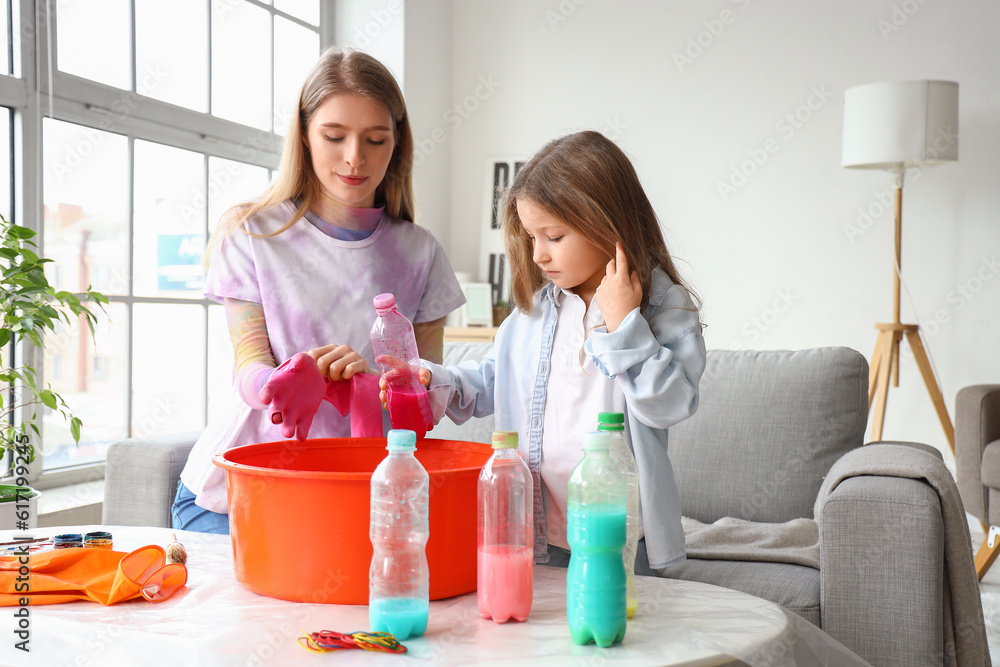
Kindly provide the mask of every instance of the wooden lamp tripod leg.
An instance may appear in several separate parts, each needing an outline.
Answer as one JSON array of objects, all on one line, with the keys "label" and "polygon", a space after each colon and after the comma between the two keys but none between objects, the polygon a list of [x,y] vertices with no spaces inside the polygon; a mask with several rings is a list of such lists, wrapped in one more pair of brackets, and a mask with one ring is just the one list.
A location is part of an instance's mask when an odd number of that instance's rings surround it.
[{"label": "wooden lamp tripod leg", "polygon": [[906,330],[906,336],[914,355],[917,364],[945,434],[953,456],[955,452],[955,444],[954,429],[943,397],[939,388],[920,336],[918,330]]},{"label": "wooden lamp tripod leg", "polygon": [[898,339],[895,332],[891,329],[880,329],[876,344],[870,371],[869,390],[869,411],[874,400],[875,406],[872,425],[872,440],[876,441],[881,439],[890,382],[890,372],[893,366],[894,348],[898,348]]}]

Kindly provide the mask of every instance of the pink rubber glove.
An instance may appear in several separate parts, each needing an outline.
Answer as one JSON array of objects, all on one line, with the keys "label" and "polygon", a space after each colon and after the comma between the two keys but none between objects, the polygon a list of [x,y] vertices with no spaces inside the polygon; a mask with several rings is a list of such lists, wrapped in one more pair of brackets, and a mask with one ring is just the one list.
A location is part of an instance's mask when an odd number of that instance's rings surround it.
[{"label": "pink rubber glove", "polygon": [[285,438],[295,438],[301,442],[306,439],[313,420],[327,389],[327,381],[321,374],[314,359],[305,353],[297,353],[277,368],[261,390],[259,396],[261,402],[269,406],[269,416],[272,424],[280,425],[281,434]]}]

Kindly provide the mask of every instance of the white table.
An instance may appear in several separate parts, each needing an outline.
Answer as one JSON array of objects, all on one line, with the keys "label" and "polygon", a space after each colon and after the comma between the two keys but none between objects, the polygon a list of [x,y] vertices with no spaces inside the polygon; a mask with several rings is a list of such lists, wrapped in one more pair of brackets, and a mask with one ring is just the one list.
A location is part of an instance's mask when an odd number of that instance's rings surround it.
[{"label": "white table", "polygon": [[[775,604],[749,595],[711,585],[651,577],[637,577],[639,607],[622,643],[609,648],[573,644],[566,624],[565,569],[536,566],[533,605],[528,622],[500,624],[479,618],[475,593],[431,603],[428,630],[424,637],[405,639],[406,657],[351,649],[331,654],[314,654],[297,645],[304,631],[333,630],[344,632],[368,630],[368,607],[296,603],[261,596],[244,589],[234,578],[230,537],[175,531],[189,553],[187,588],[165,602],[130,601],[107,607],[87,601],[30,607],[30,655],[15,649],[13,607],[0,610],[0,663],[4,665],[86,666],[127,665],[185,667],[196,665],[461,665],[478,664],[558,667],[562,665],[598,666],[607,664],[642,665],[723,665],[737,658],[750,665],[867,665],[816,627]],[[162,528],[82,526],[35,530],[37,536],[108,529],[113,535],[115,551],[127,552],[150,543],[166,546],[173,531]],[[289,567],[294,567],[295,543],[289,542]],[[11,541],[13,532],[0,530],[0,541]]]}]

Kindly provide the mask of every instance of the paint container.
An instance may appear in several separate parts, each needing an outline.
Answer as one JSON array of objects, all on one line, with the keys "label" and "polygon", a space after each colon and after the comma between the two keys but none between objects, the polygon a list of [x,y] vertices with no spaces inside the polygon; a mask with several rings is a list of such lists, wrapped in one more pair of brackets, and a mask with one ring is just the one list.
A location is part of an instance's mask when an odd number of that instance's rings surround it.
[{"label": "paint container", "polygon": [[102,531],[96,531],[88,533],[83,536],[83,546],[86,548],[94,548],[111,550],[113,545],[111,532]]},{"label": "paint container", "polygon": [[53,539],[53,544],[55,549],[83,547],[83,534],[61,534],[55,536]]}]

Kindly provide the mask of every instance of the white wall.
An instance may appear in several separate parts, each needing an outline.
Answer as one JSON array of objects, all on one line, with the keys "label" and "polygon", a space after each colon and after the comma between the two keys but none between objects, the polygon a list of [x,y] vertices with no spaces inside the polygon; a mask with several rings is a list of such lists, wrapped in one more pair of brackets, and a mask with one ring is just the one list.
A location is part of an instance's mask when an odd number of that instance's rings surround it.
[{"label": "white wall", "polygon": [[414,186],[417,205],[416,221],[430,230],[448,248],[451,182],[451,165],[450,152],[445,141],[447,124],[444,118],[443,103],[450,97],[452,56],[451,45],[451,16],[449,0],[420,0],[407,3],[405,14],[405,44],[406,74],[404,90],[415,145],[414,158]]},{"label": "white wall", "polygon": [[407,3],[402,0],[340,0],[336,5],[334,34],[337,45],[355,48],[376,57],[392,72],[403,90],[415,143],[415,161],[414,186],[417,205],[417,222],[426,227],[447,246],[450,213],[451,163],[448,148],[442,148],[447,141],[444,105],[450,97],[451,77],[451,8],[449,0],[423,0]]},{"label": "white wall", "polygon": [[[457,270],[484,274],[479,258],[487,164],[494,157],[529,156],[550,138],[588,127],[607,132],[631,155],[666,232],[669,247],[704,300],[709,348],[793,349],[844,344],[870,356],[875,340],[874,322],[891,320],[892,217],[889,174],[842,169],[840,163],[843,91],[850,86],[881,80],[942,79],[960,82],[960,158],[958,164],[929,168],[908,181],[904,202],[903,321],[920,321],[951,412],[958,388],[973,383],[1000,382],[1000,161],[1000,42],[995,35],[1000,5],[972,0],[928,0],[809,2],[798,0],[730,0],[659,2],[632,0],[455,0],[440,13],[450,24],[450,95],[421,127],[441,126],[445,134],[421,167],[450,172],[450,234],[439,234]],[[884,438],[918,440],[948,448],[908,347],[904,343],[900,387],[891,389]],[[777,148],[735,191],[724,197],[718,187],[770,139]],[[424,58],[407,18],[407,66]],[[881,196],[890,205],[870,223],[859,219],[859,209],[879,210]],[[438,31],[426,40],[430,60],[441,59]],[[407,97],[417,95],[408,81]]]}]

